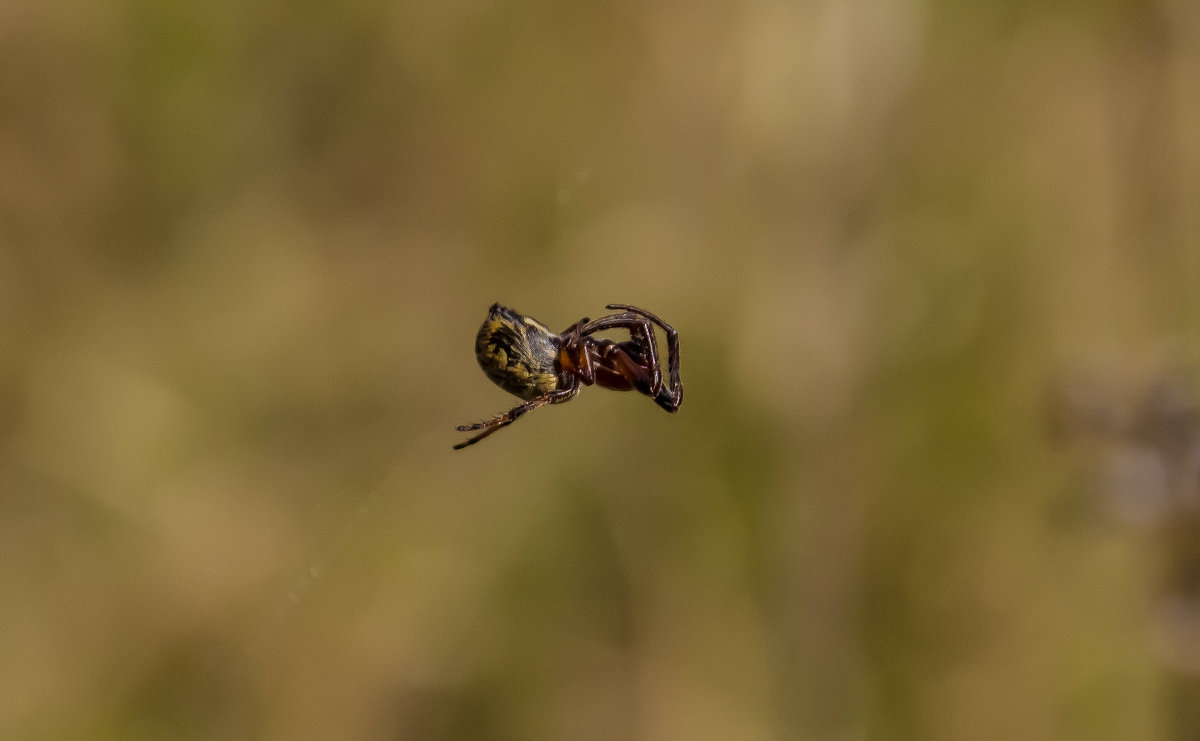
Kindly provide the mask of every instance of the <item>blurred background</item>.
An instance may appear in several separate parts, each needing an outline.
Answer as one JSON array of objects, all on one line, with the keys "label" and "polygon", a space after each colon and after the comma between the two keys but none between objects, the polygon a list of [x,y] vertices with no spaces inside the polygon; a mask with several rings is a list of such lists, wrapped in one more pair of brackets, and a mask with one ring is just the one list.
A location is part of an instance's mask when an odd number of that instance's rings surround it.
[{"label": "blurred background", "polygon": [[[1196,347],[1200,310],[1200,5],[1184,0],[959,3],[942,0],[431,2],[254,3],[187,0],[9,1],[0,6],[0,730],[2,738],[199,739],[1158,739],[1200,735],[1200,552]],[[459,453],[454,425],[493,416],[515,403],[478,370],[472,341],[489,305],[499,300],[559,330],[615,301],[645,306],[679,328],[687,403],[672,417],[641,396],[589,389]]]}]

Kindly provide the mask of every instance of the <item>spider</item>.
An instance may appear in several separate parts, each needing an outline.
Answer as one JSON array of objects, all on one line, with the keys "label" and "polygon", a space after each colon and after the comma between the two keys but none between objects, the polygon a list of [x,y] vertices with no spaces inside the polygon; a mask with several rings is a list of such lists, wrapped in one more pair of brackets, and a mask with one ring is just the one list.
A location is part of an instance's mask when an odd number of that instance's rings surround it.
[{"label": "spider", "polygon": [[[683,391],[679,373],[679,345],[677,331],[654,314],[631,305],[609,304],[606,309],[622,311],[593,320],[583,318],[558,335],[539,322],[499,304],[493,304],[476,338],[476,357],[486,375],[500,387],[527,401],[501,415],[475,424],[456,426],[459,432],[482,430],[479,434],[453,447],[457,450],[472,445],[541,406],[566,402],[575,396],[583,385],[598,385],[604,388],[621,391],[635,390],[650,397],[667,412],[675,413],[682,403]],[[664,383],[658,355],[653,324],[666,333],[668,353],[668,381]],[[594,333],[612,329],[628,329],[632,339],[620,342],[592,337]]]}]

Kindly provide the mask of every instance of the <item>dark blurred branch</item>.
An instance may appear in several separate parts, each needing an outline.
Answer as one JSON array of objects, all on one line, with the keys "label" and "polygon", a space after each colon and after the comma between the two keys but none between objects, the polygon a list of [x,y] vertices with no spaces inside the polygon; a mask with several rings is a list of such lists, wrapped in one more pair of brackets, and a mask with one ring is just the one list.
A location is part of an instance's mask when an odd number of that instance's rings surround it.
[{"label": "dark blurred branch", "polygon": [[1066,385],[1052,394],[1050,428],[1056,440],[1067,445],[1082,444],[1098,459],[1091,462],[1105,473],[1098,477],[1099,489],[1093,493],[1105,499],[1115,519],[1151,528],[1159,589],[1152,597],[1159,620],[1159,646],[1166,679],[1172,738],[1200,738],[1200,402],[1192,374],[1170,374],[1159,379],[1122,415],[1120,394],[1103,394],[1095,384]]}]

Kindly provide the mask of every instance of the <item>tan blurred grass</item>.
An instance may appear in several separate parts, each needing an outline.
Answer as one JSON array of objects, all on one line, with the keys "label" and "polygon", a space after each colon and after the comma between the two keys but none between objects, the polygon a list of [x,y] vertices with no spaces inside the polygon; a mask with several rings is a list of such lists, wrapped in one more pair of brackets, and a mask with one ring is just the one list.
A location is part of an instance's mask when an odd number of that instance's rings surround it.
[{"label": "tan blurred grass", "polygon": [[[351,4],[298,8],[140,1],[102,5],[10,3],[0,13],[0,395],[0,736],[80,738],[1142,738],[1170,735],[1150,633],[1153,545],[1118,528],[1062,529],[1048,516],[1072,481],[1071,467],[1043,438],[1044,390],[1057,373],[1080,365],[1135,376],[1193,355],[1200,228],[1200,20],[1186,3],[932,4],[885,2],[663,4]],[[648,306],[681,329],[688,404],[671,418],[642,399],[592,391],[455,455],[453,425],[499,411],[509,402],[475,368],[470,340],[487,306],[497,299],[561,327],[616,300]]]}]

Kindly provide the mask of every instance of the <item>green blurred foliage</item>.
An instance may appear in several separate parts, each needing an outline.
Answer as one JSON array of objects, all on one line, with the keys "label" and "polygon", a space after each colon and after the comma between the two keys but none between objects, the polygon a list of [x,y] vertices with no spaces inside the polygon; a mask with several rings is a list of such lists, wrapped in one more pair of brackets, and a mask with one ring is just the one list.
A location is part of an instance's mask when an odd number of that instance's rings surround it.
[{"label": "green blurred foliage", "polygon": [[[15,3],[0,8],[0,598],[0,736],[7,738],[373,738],[435,739],[1172,738],[1151,616],[1158,583],[1153,532],[1057,520],[1087,461],[1048,445],[1046,392],[1056,375],[1084,366],[1113,379],[1150,379],[1173,361],[1192,362],[1200,304],[1200,14],[1183,0],[978,4],[906,0],[681,4],[556,2],[265,4],[140,1]],[[473,333],[494,300],[562,328],[617,301],[655,310],[681,331],[686,404],[673,418],[642,397],[589,390],[456,454],[453,425],[495,414],[513,403],[483,377],[472,358]]]}]

